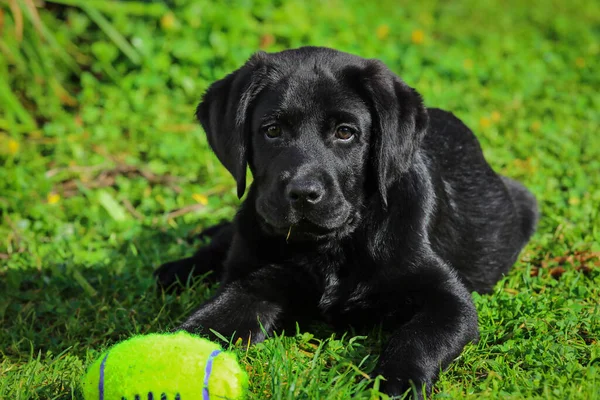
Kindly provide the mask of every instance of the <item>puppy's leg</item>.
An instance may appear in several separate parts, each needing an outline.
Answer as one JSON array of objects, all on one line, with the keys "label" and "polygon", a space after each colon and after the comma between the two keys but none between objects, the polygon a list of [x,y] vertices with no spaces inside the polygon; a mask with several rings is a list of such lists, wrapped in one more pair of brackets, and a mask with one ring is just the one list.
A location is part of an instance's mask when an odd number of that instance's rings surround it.
[{"label": "puppy's leg", "polygon": [[199,235],[202,237],[208,237],[212,239],[209,245],[201,247],[193,256],[163,264],[154,273],[159,287],[165,290],[176,288],[175,284],[180,283],[184,284],[188,280],[190,276],[199,276],[208,274],[207,279],[211,282],[216,282],[220,279],[222,271],[222,266],[232,241],[233,233],[233,227],[231,223],[223,223],[218,225],[208,228]]},{"label": "puppy's leg", "polygon": [[304,276],[304,272],[277,266],[265,266],[239,279],[226,283],[212,299],[205,303],[188,318],[178,329],[205,334],[212,336],[211,329],[226,337],[241,338],[246,342],[256,343],[262,341],[280,325],[286,316],[295,314],[296,308],[301,307],[305,311],[312,306],[316,308],[317,296],[313,293],[314,288],[305,284],[310,281],[310,277]]},{"label": "puppy's leg", "polygon": [[[470,294],[465,287],[451,271],[438,260],[429,260],[431,264],[417,267],[415,276],[403,278],[396,293],[402,293],[408,295],[412,304],[416,307],[416,312],[408,322],[394,329],[391,338],[385,347],[373,375],[383,375],[386,379],[381,390],[391,395],[401,395],[413,385],[417,388],[414,398],[424,398],[423,387],[429,392],[440,370],[445,368],[453,359],[459,355],[467,343],[477,338],[478,332],[476,311]],[[398,302],[398,298],[388,298],[388,302]]]}]

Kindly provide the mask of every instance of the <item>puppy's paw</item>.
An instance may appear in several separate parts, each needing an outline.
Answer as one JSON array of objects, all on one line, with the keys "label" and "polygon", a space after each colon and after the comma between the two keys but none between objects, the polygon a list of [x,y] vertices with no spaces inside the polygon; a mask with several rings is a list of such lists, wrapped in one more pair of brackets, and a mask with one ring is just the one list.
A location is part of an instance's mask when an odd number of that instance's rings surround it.
[{"label": "puppy's paw", "polygon": [[163,264],[153,272],[154,277],[156,278],[159,289],[168,292],[178,292],[182,290],[194,272],[196,263],[193,257],[183,259],[170,262]]},{"label": "puppy's paw", "polygon": [[[412,380],[407,380],[397,377],[391,377],[389,378],[385,378],[379,382],[379,391],[388,395],[392,399],[402,399],[423,400],[426,398],[427,388],[422,387],[425,385],[417,385],[413,384]],[[384,374],[376,370],[370,374],[372,378],[374,378],[380,375],[384,376]]]}]

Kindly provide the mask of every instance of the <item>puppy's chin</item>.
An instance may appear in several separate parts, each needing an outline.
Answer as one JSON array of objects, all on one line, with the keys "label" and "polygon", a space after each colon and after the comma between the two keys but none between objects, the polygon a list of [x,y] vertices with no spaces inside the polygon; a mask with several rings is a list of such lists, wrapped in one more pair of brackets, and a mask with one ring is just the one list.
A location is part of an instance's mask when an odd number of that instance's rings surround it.
[{"label": "puppy's chin", "polygon": [[317,241],[338,239],[348,235],[355,229],[357,219],[351,212],[328,220],[323,220],[318,223],[314,222],[308,218],[292,216],[281,221],[273,221],[271,217],[265,217],[259,213],[261,229],[266,233],[273,236],[285,237],[287,242],[294,242]]}]

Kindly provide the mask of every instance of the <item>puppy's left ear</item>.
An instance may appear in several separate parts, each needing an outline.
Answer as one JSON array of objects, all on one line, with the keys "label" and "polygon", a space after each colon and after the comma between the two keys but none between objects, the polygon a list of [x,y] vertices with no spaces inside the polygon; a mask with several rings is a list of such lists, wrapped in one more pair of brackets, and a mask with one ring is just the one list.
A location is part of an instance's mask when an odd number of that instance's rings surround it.
[{"label": "puppy's left ear", "polygon": [[372,145],[370,159],[376,175],[378,188],[383,202],[387,207],[387,194],[389,186],[400,178],[402,174],[410,169],[416,153],[427,130],[428,124],[428,115],[420,95],[392,72],[380,60],[369,60],[367,66],[362,72],[362,81],[370,101],[374,116],[373,126],[375,131],[371,140]]},{"label": "puppy's left ear", "polygon": [[246,171],[248,159],[249,132],[248,117],[252,102],[265,86],[267,69],[266,62],[267,53],[260,52],[253,55],[244,66],[218,81],[212,84],[204,95],[202,101],[197,107],[196,115],[206,133],[209,144],[221,162],[231,174],[237,182],[237,195],[241,198],[245,191],[246,185]]}]

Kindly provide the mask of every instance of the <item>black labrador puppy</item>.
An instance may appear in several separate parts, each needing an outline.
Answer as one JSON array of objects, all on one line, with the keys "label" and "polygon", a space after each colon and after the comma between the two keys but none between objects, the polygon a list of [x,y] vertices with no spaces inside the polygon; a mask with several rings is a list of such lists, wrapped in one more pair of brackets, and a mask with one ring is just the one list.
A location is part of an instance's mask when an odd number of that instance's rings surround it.
[{"label": "black labrador puppy", "polygon": [[327,48],[307,47],[272,54],[256,53],[244,66],[210,86],[196,112],[213,151],[237,181],[238,196],[245,194],[247,165],[253,174],[253,181],[234,221],[213,227],[206,233],[214,239],[193,257],[163,265],[155,272],[163,288],[178,280],[185,281],[189,274],[212,274],[221,281],[218,293],[190,316],[179,329],[205,333],[215,330],[226,336],[240,337],[258,343],[284,323],[302,318],[321,318],[336,327],[381,325],[392,333],[373,374],[384,376],[383,391],[395,396],[416,385],[419,397],[433,385],[439,372],[458,356],[466,344],[478,337],[477,315],[470,291],[488,292],[515,261],[535,228],[538,213],[534,196],[521,184],[495,173],[486,162],[474,133],[451,113],[424,106],[421,97],[378,60],[366,59]]}]

